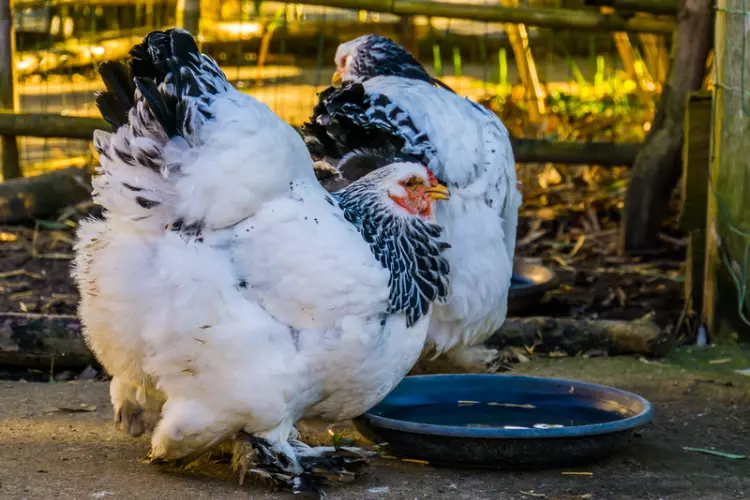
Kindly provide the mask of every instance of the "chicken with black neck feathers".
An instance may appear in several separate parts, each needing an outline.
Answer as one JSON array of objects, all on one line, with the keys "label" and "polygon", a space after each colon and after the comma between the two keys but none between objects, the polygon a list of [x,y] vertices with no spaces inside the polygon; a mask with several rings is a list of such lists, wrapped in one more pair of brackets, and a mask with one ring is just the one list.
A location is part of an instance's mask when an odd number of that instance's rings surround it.
[{"label": "chicken with black neck feathers", "polygon": [[336,69],[332,86],[321,93],[310,120],[303,126],[303,137],[313,159],[317,177],[327,190],[339,189],[371,171],[366,168],[351,169],[350,156],[365,148],[387,149],[406,155],[429,166],[439,180],[451,190],[452,198],[436,208],[436,221],[445,227],[445,237],[452,247],[445,254],[451,266],[451,292],[445,304],[437,305],[431,319],[427,343],[420,368],[430,372],[429,360],[443,354],[455,366],[467,371],[483,371],[499,364],[497,352],[480,345],[502,325],[506,317],[516,241],[516,231],[521,195],[517,187],[514,157],[507,129],[493,113],[471,100],[463,98],[429,75],[413,56],[393,41],[377,35],[365,35],[338,46],[335,57]]},{"label": "chicken with black neck feathers", "polygon": [[423,348],[432,308],[449,294],[449,265],[442,254],[448,248],[433,217],[436,202],[450,197],[428,168],[394,152],[372,151],[359,153],[356,160],[380,167],[331,195],[317,183],[307,149],[298,134],[263,104],[233,88],[212,58],[200,53],[190,33],[177,29],[152,33],[131,50],[128,65],[106,62],[99,68],[107,90],[96,97],[99,108],[116,132],[96,131],[94,141],[102,163],[94,180],[95,201],[103,207],[104,220],[86,220],[79,225],[73,274],[81,293],[80,313],[87,342],[112,377],[111,391],[116,423],[134,436],[151,430],[151,460],[191,460],[229,438],[236,443],[235,463],[243,477],[248,471],[300,491],[315,491],[320,478],[348,480],[347,466],[363,457],[357,450],[307,446],[299,440],[294,426],[299,419],[341,420],[356,417],[378,403],[409,371]]}]

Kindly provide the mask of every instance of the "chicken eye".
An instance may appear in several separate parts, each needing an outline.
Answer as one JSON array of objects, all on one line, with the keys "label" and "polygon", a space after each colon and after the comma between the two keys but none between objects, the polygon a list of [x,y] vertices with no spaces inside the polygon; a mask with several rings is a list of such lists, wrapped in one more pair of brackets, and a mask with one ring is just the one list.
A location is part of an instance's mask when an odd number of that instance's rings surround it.
[{"label": "chicken eye", "polygon": [[414,189],[420,186],[422,183],[420,179],[414,176],[408,178],[406,182],[404,183],[405,187],[409,188],[410,189]]}]

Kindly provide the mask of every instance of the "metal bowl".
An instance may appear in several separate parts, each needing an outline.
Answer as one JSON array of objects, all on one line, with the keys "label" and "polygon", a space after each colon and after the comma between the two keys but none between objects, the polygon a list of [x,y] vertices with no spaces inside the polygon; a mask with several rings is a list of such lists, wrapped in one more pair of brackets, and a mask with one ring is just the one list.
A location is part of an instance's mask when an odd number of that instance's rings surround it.
[{"label": "metal bowl", "polygon": [[528,312],[538,307],[546,292],[555,288],[559,285],[559,278],[553,270],[544,266],[523,261],[518,259],[514,264],[508,303],[508,315],[515,316]]},{"label": "metal bowl", "polygon": [[[464,374],[460,375],[432,375],[407,377],[378,405],[354,421],[361,434],[376,443],[386,442],[391,452],[400,456],[425,460],[435,465],[501,468],[536,468],[577,465],[605,457],[629,443],[633,436],[633,430],[651,421],[655,411],[648,401],[634,394],[605,386],[563,379],[505,375]],[[553,427],[540,428],[540,423]]]}]

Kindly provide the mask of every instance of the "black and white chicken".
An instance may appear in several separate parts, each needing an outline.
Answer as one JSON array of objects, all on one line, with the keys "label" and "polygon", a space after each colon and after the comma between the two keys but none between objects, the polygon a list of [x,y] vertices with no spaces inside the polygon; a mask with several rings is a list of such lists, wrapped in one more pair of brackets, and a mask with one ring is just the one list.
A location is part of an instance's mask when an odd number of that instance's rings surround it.
[{"label": "black and white chicken", "polygon": [[87,342],[111,376],[116,420],[134,435],[153,428],[150,457],[156,461],[195,457],[227,438],[240,443],[239,467],[263,474],[301,490],[321,469],[326,478],[343,473],[331,447],[310,447],[298,441],[294,426],[299,419],[341,420],[356,417],[380,401],[410,370],[423,349],[433,302],[441,301],[449,294],[449,266],[442,254],[448,245],[440,240],[441,228],[433,222],[434,201],[448,199],[448,190],[421,164],[376,152],[365,152],[359,157],[379,167],[341,191],[330,194],[317,183],[309,154],[300,136],[263,104],[233,88],[213,59],[201,53],[188,32],[176,29],[152,33],[130,51],[129,65],[108,61],[99,68],[107,89],[97,97],[98,107],[117,132],[96,131],[94,141],[102,163],[94,182],[96,202],[104,207],[105,220],[86,220],[79,227],[73,275],[81,291],[80,313]]},{"label": "black and white chicken", "polygon": [[425,356],[445,353],[456,364],[470,370],[496,362],[496,351],[479,346],[505,321],[516,240],[516,229],[521,198],[517,185],[515,163],[508,132],[497,116],[478,104],[460,96],[428,75],[424,68],[403,48],[389,39],[374,35],[366,35],[340,45],[335,56],[336,70],[332,86],[321,93],[310,120],[303,128],[303,136],[314,161],[317,176],[326,189],[339,189],[370,171],[366,162],[348,161],[362,147],[384,147],[413,157],[429,166],[440,181],[451,189],[451,199],[437,208],[436,219],[445,229],[445,237],[452,247],[446,254],[451,266],[451,295],[445,304],[436,306],[430,325]]}]

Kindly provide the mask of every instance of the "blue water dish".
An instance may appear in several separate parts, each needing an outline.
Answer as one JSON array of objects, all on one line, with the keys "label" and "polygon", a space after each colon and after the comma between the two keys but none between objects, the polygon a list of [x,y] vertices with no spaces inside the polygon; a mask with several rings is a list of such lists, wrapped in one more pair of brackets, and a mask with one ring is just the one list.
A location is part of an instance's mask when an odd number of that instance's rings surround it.
[{"label": "blue water dish", "polygon": [[632,442],[635,430],[651,421],[654,415],[653,405],[640,396],[610,387],[563,379],[506,375],[463,374],[459,375],[432,375],[407,377],[377,406],[354,421],[363,436],[377,443],[386,442],[392,453],[405,457],[424,460],[437,465],[502,468],[535,468],[576,465],[603,458]]}]

